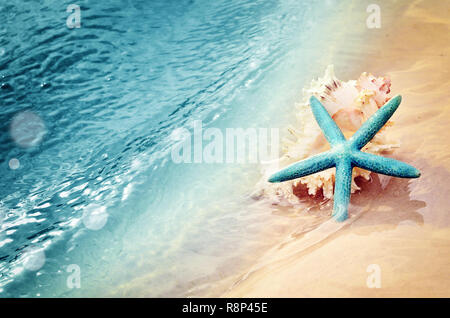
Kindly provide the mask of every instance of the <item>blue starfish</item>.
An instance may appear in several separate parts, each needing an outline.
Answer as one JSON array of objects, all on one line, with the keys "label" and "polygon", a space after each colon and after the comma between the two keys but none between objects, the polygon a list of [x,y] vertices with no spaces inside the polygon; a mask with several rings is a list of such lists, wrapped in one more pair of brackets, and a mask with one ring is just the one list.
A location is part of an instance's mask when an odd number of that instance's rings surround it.
[{"label": "blue starfish", "polygon": [[346,140],[343,134],[325,108],[316,97],[312,96],[310,100],[311,109],[320,127],[331,146],[331,150],[298,162],[291,165],[274,174],[269,178],[269,182],[281,182],[306,176],[336,166],[333,214],[337,221],[345,221],[348,216],[348,208],[351,192],[352,170],[355,166],[378,173],[396,177],[409,178],[416,178],[420,176],[420,172],[415,168],[403,162],[363,152],[359,150],[366,145],[385,124],[397,109],[401,101],[401,96],[396,96],[374,113],[359,129],[353,136]]}]

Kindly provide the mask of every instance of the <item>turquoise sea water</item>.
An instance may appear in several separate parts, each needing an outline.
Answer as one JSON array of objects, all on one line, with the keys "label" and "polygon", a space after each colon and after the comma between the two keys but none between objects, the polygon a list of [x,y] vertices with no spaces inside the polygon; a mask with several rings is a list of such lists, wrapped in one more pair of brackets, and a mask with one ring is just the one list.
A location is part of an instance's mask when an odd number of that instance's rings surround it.
[{"label": "turquoise sea water", "polygon": [[[322,29],[319,21],[341,14],[340,8],[332,1],[80,1],[81,27],[71,29],[66,26],[68,1],[13,1],[0,3],[0,122],[1,126],[0,251],[0,297],[73,296],[181,296],[214,287],[214,282],[237,274],[241,265],[252,261],[252,251],[262,247],[258,234],[266,223],[282,225],[289,222],[273,215],[268,207],[256,207],[250,193],[260,177],[258,164],[176,164],[171,161],[172,133],[179,127],[189,127],[193,120],[202,120],[205,126],[223,129],[227,127],[283,127],[292,117],[292,106],[300,98],[303,85],[322,73],[326,65],[331,63],[331,35]],[[67,283],[79,269],[80,288]]]}]

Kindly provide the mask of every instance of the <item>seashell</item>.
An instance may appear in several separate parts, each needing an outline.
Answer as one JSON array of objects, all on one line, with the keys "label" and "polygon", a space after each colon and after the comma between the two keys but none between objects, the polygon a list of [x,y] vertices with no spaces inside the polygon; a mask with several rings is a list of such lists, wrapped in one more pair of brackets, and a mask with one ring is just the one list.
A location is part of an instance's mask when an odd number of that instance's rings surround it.
[{"label": "seashell", "polygon": [[[313,95],[319,99],[345,135],[347,139],[380,107],[390,99],[391,80],[387,77],[376,77],[369,73],[364,72],[357,80],[341,81],[335,77],[333,65],[327,67],[323,77],[312,81],[309,87],[303,88],[303,101],[296,105],[296,116],[298,124],[288,128],[289,137],[282,140],[283,155],[279,159],[275,165],[262,166],[263,177],[257,186],[266,198],[273,202],[284,202],[294,205],[299,203],[302,195],[306,193],[311,196],[317,197],[318,193],[322,193],[325,200],[333,197],[335,169],[330,169],[296,180],[279,183],[268,183],[266,178],[278,169],[310,156],[324,151],[329,146],[316,122],[313,117],[309,104],[309,99]],[[390,120],[383,129],[364,147],[364,151],[375,154],[391,152],[400,145],[398,141],[390,139],[384,131],[394,124]],[[355,168],[353,174],[351,193],[360,190],[354,179],[360,177],[369,181],[371,172],[360,168]]]}]

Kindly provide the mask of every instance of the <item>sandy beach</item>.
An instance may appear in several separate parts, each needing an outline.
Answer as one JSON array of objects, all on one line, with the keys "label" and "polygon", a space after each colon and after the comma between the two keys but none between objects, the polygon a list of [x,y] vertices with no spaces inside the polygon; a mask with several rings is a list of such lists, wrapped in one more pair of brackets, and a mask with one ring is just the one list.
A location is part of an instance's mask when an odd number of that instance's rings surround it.
[{"label": "sandy beach", "polygon": [[[401,141],[401,147],[395,151],[392,157],[406,162],[418,168],[422,174],[418,180],[400,179],[375,175],[371,182],[365,183],[361,192],[352,197],[349,220],[341,224],[329,220],[319,224],[313,230],[288,233],[283,241],[278,242],[243,275],[222,296],[229,297],[450,297],[450,210],[447,199],[450,195],[450,140],[448,130],[450,115],[450,98],[447,93],[450,86],[450,15],[448,1],[402,1],[396,4],[386,5],[380,4],[382,17],[382,28],[367,30],[367,43],[357,47],[352,44],[356,39],[349,33],[336,48],[334,62],[337,73],[355,77],[365,70],[379,76],[386,75],[391,78],[393,94],[402,94],[403,102],[393,118],[395,124],[389,132]],[[368,282],[375,267],[379,272],[380,288],[370,288]],[[348,71],[350,56],[361,56],[360,64]],[[354,23],[360,23],[368,15],[364,15]],[[362,5],[358,4],[356,9],[364,10]]]}]

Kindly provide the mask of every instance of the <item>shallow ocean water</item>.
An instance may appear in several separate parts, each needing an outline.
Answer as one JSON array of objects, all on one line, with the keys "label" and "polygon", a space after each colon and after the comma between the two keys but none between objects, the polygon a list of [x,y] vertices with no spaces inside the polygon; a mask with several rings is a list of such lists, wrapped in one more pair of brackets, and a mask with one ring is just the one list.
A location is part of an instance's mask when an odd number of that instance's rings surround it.
[{"label": "shallow ocean water", "polygon": [[[169,153],[174,143],[173,132],[182,127],[189,127],[194,120],[202,120],[204,127],[216,127],[223,130],[227,127],[284,127],[292,115],[291,107],[301,97],[301,88],[331,63],[332,42],[318,21],[326,17],[339,17],[343,10],[333,1],[116,1],[81,1],[81,28],[69,29],[66,25],[68,1],[13,1],[0,4],[0,121],[1,125],[0,252],[0,296],[180,296],[205,292],[217,281],[235,277],[244,264],[251,262],[268,241],[260,241],[260,229],[269,222],[274,236],[290,224],[290,219],[258,205],[251,197],[253,187],[260,177],[258,164],[174,164]],[[69,282],[77,271],[80,275],[80,288],[74,288]],[[333,19],[328,19],[327,28],[333,28]]]}]

